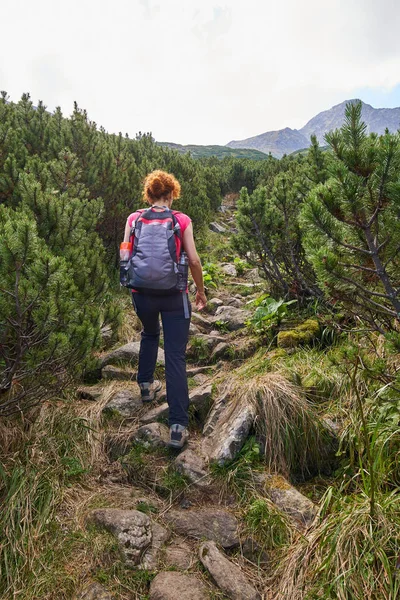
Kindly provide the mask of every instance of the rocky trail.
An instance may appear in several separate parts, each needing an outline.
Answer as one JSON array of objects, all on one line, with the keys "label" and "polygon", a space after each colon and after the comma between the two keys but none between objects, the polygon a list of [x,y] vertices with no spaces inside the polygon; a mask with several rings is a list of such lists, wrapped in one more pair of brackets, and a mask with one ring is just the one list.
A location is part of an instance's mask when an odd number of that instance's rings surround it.
[{"label": "rocky trail", "polygon": [[[270,585],[272,559],[260,540],[252,535],[242,517],[242,509],[229,483],[220,475],[239,455],[249,437],[257,434],[263,414],[256,402],[246,400],[251,383],[240,370],[257,349],[257,341],[250,337],[245,325],[250,313],[248,299],[260,294],[258,275],[252,271],[238,277],[234,264],[220,264],[228,285],[213,292],[205,313],[193,313],[188,350],[188,376],[190,395],[190,439],[183,451],[175,452],[167,447],[168,431],[167,423],[168,407],[164,390],[154,402],[143,406],[135,379],[139,348],[139,331],[134,341],[104,352],[101,357],[101,378],[98,383],[82,386],[78,391],[81,400],[102,411],[101,447],[108,459],[98,484],[109,490],[107,506],[89,509],[85,517],[86,527],[108,531],[114,538],[126,568],[153,573],[147,595],[127,594],[126,598],[148,598],[152,600],[204,600],[208,599],[259,600],[274,597]],[[294,534],[304,534],[317,515],[317,506],[289,481],[289,474],[268,464],[268,441],[264,442],[266,461],[252,473],[251,487],[280,513]],[[82,600],[111,600],[116,597],[97,581],[87,581],[75,598]],[[284,404],[283,377],[273,371],[262,375],[273,402]],[[219,223],[212,224],[212,229],[219,235],[229,231],[233,226],[232,207],[225,206]],[[157,375],[163,380],[164,352],[159,348]],[[326,424],[326,433],[333,439],[333,433]],[[268,432],[269,423],[263,421],[263,430]]]}]

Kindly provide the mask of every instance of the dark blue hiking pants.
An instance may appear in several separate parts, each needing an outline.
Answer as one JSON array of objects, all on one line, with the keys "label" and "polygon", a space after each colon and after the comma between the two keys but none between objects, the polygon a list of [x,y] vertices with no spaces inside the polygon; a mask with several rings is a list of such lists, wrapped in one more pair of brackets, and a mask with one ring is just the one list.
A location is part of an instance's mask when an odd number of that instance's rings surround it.
[{"label": "dark blue hiking pants", "polygon": [[167,400],[169,407],[169,425],[178,424],[188,426],[188,409],[189,403],[186,370],[186,347],[188,339],[190,319],[185,318],[182,293],[165,296],[156,296],[133,292],[132,297],[134,307],[143,327],[141,338],[138,373],[137,378],[138,383],[153,382],[158,350],[160,331],[159,316],[161,315],[163,329],[165,360],[165,367]]}]

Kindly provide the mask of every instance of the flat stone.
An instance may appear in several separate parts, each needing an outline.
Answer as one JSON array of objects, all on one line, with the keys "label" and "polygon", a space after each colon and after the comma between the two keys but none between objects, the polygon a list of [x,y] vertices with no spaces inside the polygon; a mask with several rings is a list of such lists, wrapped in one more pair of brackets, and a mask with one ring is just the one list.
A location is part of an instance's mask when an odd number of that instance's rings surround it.
[{"label": "flat stone", "polygon": [[228,306],[232,306],[237,308],[241,308],[243,306],[243,302],[235,297],[233,297],[228,300],[227,299],[226,305]]},{"label": "flat stone", "polygon": [[103,586],[96,582],[94,582],[86,586],[73,597],[73,600],[115,600],[115,596],[106,590]]},{"label": "flat stone", "polygon": [[140,568],[150,570],[156,570],[160,559],[161,551],[163,546],[170,538],[170,533],[168,530],[157,523],[153,522],[152,525],[152,539],[151,544],[143,556],[140,564]]},{"label": "flat stone", "polygon": [[214,541],[208,541],[201,544],[199,551],[199,558],[203,565],[209,572],[216,585],[232,600],[260,600],[260,596],[256,589],[250,584],[238,566],[230,561],[223,553],[219,551]]},{"label": "flat stone", "polygon": [[121,390],[116,392],[111,399],[103,409],[103,412],[115,411],[124,417],[131,417],[136,416],[143,407],[143,404],[139,394],[133,394],[131,390]]},{"label": "flat stone", "polygon": [[98,401],[102,396],[104,390],[102,386],[95,385],[93,386],[80,386],[77,390],[78,396],[83,399],[91,401]]},{"label": "flat stone", "polygon": [[[112,351],[101,358],[101,368],[109,364],[113,364],[117,363],[121,361],[132,363],[137,362],[139,357],[140,346],[140,342],[130,342]],[[158,356],[157,360],[159,364],[165,365],[165,360],[164,353],[163,349],[159,348],[158,351]]]},{"label": "flat stone", "polygon": [[232,409],[229,402],[221,412],[212,432],[203,440],[202,447],[203,451],[208,457],[210,461],[222,465],[229,461],[233,460],[240,450],[248,436],[256,416],[256,411],[253,405],[244,402],[236,404]]},{"label": "flat stone", "polygon": [[155,422],[151,422],[151,423],[141,426],[137,431],[135,435],[135,440],[140,441],[149,447],[164,447],[168,444],[169,440],[169,428],[165,425]]},{"label": "flat stone", "polygon": [[255,473],[255,480],[258,484],[262,484],[263,490],[275,505],[294,520],[298,526],[302,529],[311,525],[314,520],[317,513],[317,506],[308,498],[302,494],[280,475],[272,475],[268,473]]},{"label": "flat stone", "polygon": [[101,369],[102,378],[107,380],[130,381],[136,381],[136,372],[129,370],[122,369],[112,365],[107,365]]},{"label": "flat stone", "polygon": [[209,226],[210,230],[216,233],[221,234],[225,233],[226,232],[226,228],[216,222],[213,222],[209,224]]},{"label": "flat stone", "polygon": [[245,327],[245,322],[249,319],[251,315],[250,311],[245,310],[231,306],[220,306],[217,310],[214,317],[212,317],[213,324],[219,321],[225,322],[226,326],[229,331],[235,331],[241,328]]},{"label": "flat stone", "polygon": [[[189,404],[193,406],[196,410],[200,410],[206,407],[206,404],[211,397],[212,391],[212,387],[209,383],[208,385],[200,386],[196,388],[189,393]],[[141,417],[141,423],[150,423],[161,418],[165,418],[168,416],[169,408],[167,403],[165,402],[148,411],[146,414]]]},{"label": "flat stone", "polygon": [[206,366],[201,366],[189,367],[185,370],[188,376],[193,376],[200,373],[205,373],[211,370],[215,370],[215,365],[210,365]]},{"label": "flat stone", "polygon": [[195,563],[197,558],[188,544],[182,539],[178,538],[173,541],[165,550],[164,562],[167,567],[174,567],[181,570],[186,570],[191,568]]},{"label": "flat stone", "polygon": [[223,509],[211,507],[186,510],[171,510],[164,515],[164,520],[171,525],[173,529],[182,535],[197,539],[202,539],[213,540],[225,548],[231,548],[239,545],[239,540],[237,531],[238,527],[238,522],[234,515]]},{"label": "flat stone", "polygon": [[151,583],[149,599],[154,600],[185,600],[209,600],[208,590],[201,581],[193,575],[188,575],[172,571],[158,573]]},{"label": "flat stone", "polygon": [[207,306],[210,310],[210,311],[214,313],[217,309],[218,307],[223,305],[224,304],[223,300],[222,300],[218,298],[212,298],[207,302]]},{"label": "flat stone", "polygon": [[213,327],[213,323],[209,320],[202,316],[198,313],[194,312],[192,312],[191,319],[194,324],[202,329],[207,330],[211,330]]},{"label": "flat stone", "polygon": [[221,266],[221,271],[225,274],[229,276],[235,277],[237,276],[237,272],[236,268],[233,264],[229,263],[226,263]]},{"label": "flat stone", "polygon": [[209,483],[207,476],[209,475],[205,460],[189,447],[179,454],[175,460],[175,464],[178,471],[186,475],[189,480],[200,487],[208,487]]},{"label": "flat stone", "polygon": [[199,373],[193,376],[193,380],[199,385],[203,385],[209,380],[210,376],[206,374],[202,373]]},{"label": "flat stone", "polygon": [[109,508],[93,510],[89,516],[89,521],[100,527],[104,528],[115,536],[118,542],[127,566],[134,567],[138,565],[144,552],[149,546],[152,540],[152,534],[151,523],[149,517],[140,511],[134,510],[124,510]]}]

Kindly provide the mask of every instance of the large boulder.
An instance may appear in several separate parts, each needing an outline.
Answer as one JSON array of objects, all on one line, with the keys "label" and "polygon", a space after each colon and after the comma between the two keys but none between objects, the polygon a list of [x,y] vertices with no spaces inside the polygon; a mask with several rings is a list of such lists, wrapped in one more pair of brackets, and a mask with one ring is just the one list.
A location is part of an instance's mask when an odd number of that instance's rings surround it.
[{"label": "large boulder", "polygon": [[199,551],[199,558],[203,565],[209,572],[216,585],[232,600],[260,600],[260,596],[256,589],[250,584],[238,566],[230,561],[217,547],[214,541],[208,541],[201,544]]},{"label": "large boulder", "polygon": [[151,523],[149,517],[140,511],[134,510],[124,510],[109,508],[93,510],[89,516],[89,521],[95,525],[104,528],[115,536],[118,542],[127,566],[136,567],[140,562],[142,556],[151,543],[152,539],[152,532]]},{"label": "large boulder", "polygon": [[[101,359],[101,367],[111,364],[115,364],[120,362],[124,362],[135,363],[138,361],[140,348],[140,342],[130,342],[112,351],[105,355]],[[164,351],[160,348],[158,350],[158,356],[157,361],[164,366],[165,362]]]},{"label": "large boulder", "polygon": [[236,517],[229,512],[223,509],[211,507],[204,508],[187,510],[171,510],[164,515],[164,520],[177,532],[182,535],[197,539],[213,540],[225,548],[231,548],[239,545],[238,531],[238,523]]},{"label": "large boulder", "polygon": [[245,327],[245,322],[249,319],[251,315],[250,311],[245,310],[231,306],[220,306],[216,311],[215,315],[212,318],[213,323],[221,322],[225,324],[226,328],[230,331],[235,331],[241,328]]},{"label": "large boulder", "polygon": [[[233,460],[240,450],[248,436],[256,416],[256,409],[252,404],[244,402],[233,405],[229,402],[224,406],[222,402],[216,408],[214,414],[215,423],[210,434],[203,439],[202,449],[211,462],[215,462],[220,465]],[[210,422],[214,416],[211,415],[206,425],[207,432],[211,429]]]},{"label": "large boulder", "polygon": [[172,571],[158,573],[151,583],[149,599],[154,600],[209,600],[209,595],[207,590],[203,583],[198,578],[193,575],[188,575]]}]

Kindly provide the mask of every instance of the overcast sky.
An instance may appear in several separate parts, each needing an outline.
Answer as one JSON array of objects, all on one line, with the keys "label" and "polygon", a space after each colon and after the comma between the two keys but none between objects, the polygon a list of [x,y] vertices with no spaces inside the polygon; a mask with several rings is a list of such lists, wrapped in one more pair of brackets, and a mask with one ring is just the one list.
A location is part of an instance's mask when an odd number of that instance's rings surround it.
[{"label": "overcast sky", "polygon": [[1,10],[0,89],[6,90],[13,101],[17,101],[23,92],[29,92],[35,104],[40,98],[51,110],[60,105],[66,117],[71,114],[74,100],[88,111],[90,118],[111,132],[126,132],[132,137],[139,131],[151,131],[157,140],[188,144],[221,144],[285,127],[300,128],[314,115],[346,99],[359,97],[375,106],[400,106],[400,3],[395,0],[69,0],[3,0]]}]

